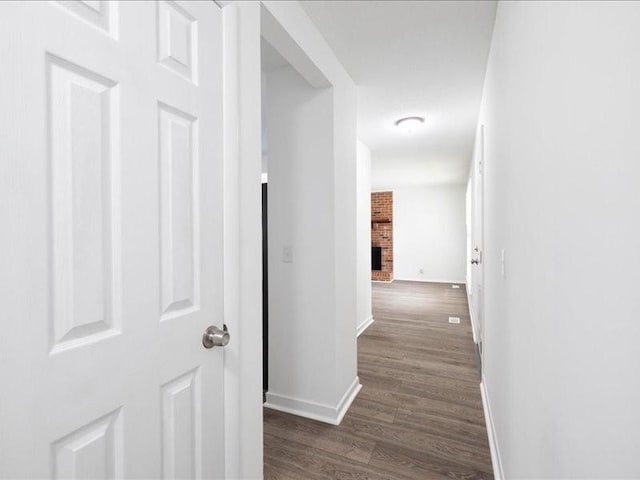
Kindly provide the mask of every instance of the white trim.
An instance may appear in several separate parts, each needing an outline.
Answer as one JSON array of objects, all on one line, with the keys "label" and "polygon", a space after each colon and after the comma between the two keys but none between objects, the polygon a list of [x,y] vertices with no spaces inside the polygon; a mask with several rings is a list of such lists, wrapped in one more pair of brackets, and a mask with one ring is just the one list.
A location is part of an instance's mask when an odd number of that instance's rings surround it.
[{"label": "white trim", "polygon": [[262,365],[262,341],[261,326],[262,316],[261,291],[261,211],[259,178],[261,169],[260,86],[260,4],[252,2],[231,2],[222,9],[223,49],[223,103],[224,129],[223,136],[224,216],[224,319],[232,335],[232,340],[224,350],[224,378],[225,478],[262,479],[263,468]]},{"label": "white trim", "polygon": [[360,324],[357,328],[357,334],[358,338],[374,321],[374,317],[370,316]]},{"label": "white trim", "polygon": [[380,283],[393,283],[395,279],[389,280],[390,281],[377,280],[373,280],[372,278],[371,282]]},{"label": "white trim", "polygon": [[482,381],[480,384],[481,395],[488,438],[491,456],[492,466],[495,480],[501,480],[505,478],[503,471],[498,442],[497,438],[487,390],[486,387],[486,381],[483,375]]},{"label": "white trim", "polygon": [[476,331],[476,326],[474,318],[471,298],[472,296],[472,292],[467,287],[467,296],[469,315],[472,328],[472,330],[473,340],[475,344],[478,344],[477,332]]},{"label": "white trim", "polygon": [[360,391],[362,387],[359,381],[359,377],[357,375],[349,387],[345,392],[338,405],[337,410],[338,412],[336,425],[339,425],[353,402]]},{"label": "white trim", "polygon": [[362,387],[359,381],[359,377],[356,376],[354,380],[344,394],[337,406],[332,406],[290,397],[269,392],[266,393],[267,400],[264,407],[316,420],[338,426]]},{"label": "white trim", "polygon": [[447,284],[466,285],[466,280],[457,280],[435,279],[413,278],[399,278],[397,277],[393,280],[402,281],[420,282],[425,283],[442,283]]}]

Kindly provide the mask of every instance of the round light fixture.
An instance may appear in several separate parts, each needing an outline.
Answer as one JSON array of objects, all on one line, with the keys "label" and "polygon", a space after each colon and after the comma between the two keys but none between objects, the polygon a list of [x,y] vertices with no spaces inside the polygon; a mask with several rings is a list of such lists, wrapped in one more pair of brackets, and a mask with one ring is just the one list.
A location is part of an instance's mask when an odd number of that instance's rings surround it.
[{"label": "round light fixture", "polygon": [[394,124],[404,132],[408,134],[412,133],[418,129],[423,125],[424,121],[424,117],[414,116],[402,118],[396,121]]}]

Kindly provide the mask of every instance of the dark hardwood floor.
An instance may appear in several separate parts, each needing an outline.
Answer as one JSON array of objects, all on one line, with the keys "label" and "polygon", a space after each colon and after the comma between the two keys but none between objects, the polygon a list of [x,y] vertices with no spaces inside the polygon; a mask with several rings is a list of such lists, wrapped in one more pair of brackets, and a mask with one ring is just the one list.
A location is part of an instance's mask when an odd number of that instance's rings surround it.
[{"label": "dark hardwood floor", "polygon": [[[264,410],[264,479],[325,479],[422,480],[443,478],[456,479],[480,479],[493,478],[490,455],[479,387],[479,374],[477,369],[464,284],[455,290],[448,284],[397,282],[389,284],[373,283],[373,311],[375,322],[358,339],[359,375],[363,388],[338,427],[268,409]],[[448,316],[461,317],[461,325],[448,324]]]}]

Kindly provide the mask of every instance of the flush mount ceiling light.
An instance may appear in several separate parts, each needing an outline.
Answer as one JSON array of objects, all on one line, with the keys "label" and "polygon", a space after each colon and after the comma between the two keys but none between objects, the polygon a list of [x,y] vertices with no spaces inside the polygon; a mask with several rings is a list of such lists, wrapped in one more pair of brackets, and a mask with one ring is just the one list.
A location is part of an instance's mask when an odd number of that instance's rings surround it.
[{"label": "flush mount ceiling light", "polygon": [[422,126],[424,122],[424,118],[417,116],[408,117],[402,118],[396,121],[395,125],[399,128],[405,133],[409,134],[414,132]]}]

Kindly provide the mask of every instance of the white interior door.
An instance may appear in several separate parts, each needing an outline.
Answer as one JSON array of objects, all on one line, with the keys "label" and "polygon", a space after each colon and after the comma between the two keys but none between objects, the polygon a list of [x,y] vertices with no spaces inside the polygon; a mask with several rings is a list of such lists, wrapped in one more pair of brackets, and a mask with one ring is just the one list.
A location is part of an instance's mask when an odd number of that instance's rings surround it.
[{"label": "white interior door", "polygon": [[211,323],[222,327],[223,303],[222,106],[222,13],[212,1],[176,2],[96,1],[0,2],[0,86],[1,290],[3,332],[0,336],[0,478],[208,478],[224,476],[223,348],[204,349],[201,336]]},{"label": "white interior door", "polygon": [[474,153],[472,209],[473,213],[472,226],[472,249],[471,253],[472,301],[473,317],[476,331],[475,335],[478,346],[478,350],[481,357],[484,334],[483,302],[484,298],[484,186],[484,126],[481,124]]}]

